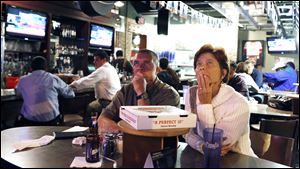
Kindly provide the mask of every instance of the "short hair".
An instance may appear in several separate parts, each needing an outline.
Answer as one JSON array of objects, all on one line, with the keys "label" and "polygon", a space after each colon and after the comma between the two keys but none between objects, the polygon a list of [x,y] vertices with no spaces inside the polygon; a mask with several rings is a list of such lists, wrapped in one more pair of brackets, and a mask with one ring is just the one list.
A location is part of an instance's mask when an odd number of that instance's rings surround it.
[{"label": "short hair", "polygon": [[98,49],[94,54],[94,56],[99,58],[102,59],[106,59],[104,60],[109,61],[109,56],[108,55],[104,50]]},{"label": "short hair", "polygon": [[236,73],[247,73],[245,66],[246,68],[245,63],[245,62],[239,62],[237,66]]},{"label": "short hair", "polygon": [[286,65],[292,67],[294,70],[295,68],[295,64],[292,62],[287,62]]},{"label": "short hair", "polygon": [[116,53],[117,58],[118,57],[122,57],[123,55],[123,51],[122,50],[118,50]]},{"label": "short hair", "polygon": [[248,65],[251,65],[252,63],[253,68],[255,64],[256,63],[250,60],[246,60],[244,63],[244,69],[247,74],[248,72]]},{"label": "short hair", "polygon": [[255,64],[255,62],[251,60],[246,60],[245,63],[246,65],[251,64],[254,66]]},{"label": "short hair", "polygon": [[35,56],[37,57],[34,57],[31,63],[31,67],[33,71],[36,70],[46,70],[47,62],[47,61],[44,57],[40,56]]},{"label": "short hair", "polygon": [[169,62],[167,58],[161,58],[159,61],[159,66],[163,69],[167,69],[168,67]]},{"label": "short hair", "polygon": [[156,53],[148,49],[142,49],[137,52],[139,53],[144,53],[152,56],[152,59],[155,65],[158,66],[159,66],[158,61],[158,57]]},{"label": "short hair", "polygon": [[196,69],[198,59],[199,59],[202,54],[207,53],[211,53],[215,58],[218,62],[220,66],[221,70],[223,69],[227,70],[227,72],[224,78],[223,77],[223,81],[225,84],[228,80],[229,70],[228,59],[226,54],[224,48],[215,48],[210,44],[205,44],[195,53],[194,60],[194,69]]},{"label": "short hair", "polygon": [[235,71],[237,67],[237,65],[235,61],[230,61],[230,69],[233,69]]}]

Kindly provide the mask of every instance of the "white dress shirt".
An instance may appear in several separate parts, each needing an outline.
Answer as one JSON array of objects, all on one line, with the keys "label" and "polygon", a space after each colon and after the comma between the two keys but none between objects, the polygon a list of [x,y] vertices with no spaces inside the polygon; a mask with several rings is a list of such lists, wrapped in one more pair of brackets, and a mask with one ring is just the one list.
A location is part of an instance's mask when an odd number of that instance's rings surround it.
[{"label": "white dress shirt", "polygon": [[107,62],[93,72],[89,75],[71,83],[71,85],[80,90],[85,88],[94,87],[95,89],[95,96],[97,99],[101,99],[112,100],[113,96],[115,95],[117,91],[121,89],[121,85],[119,77],[116,70],[111,64]]},{"label": "white dress shirt", "polygon": [[239,75],[243,78],[247,86],[252,86],[257,92],[259,89],[259,87],[254,80],[249,74],[245,73],[236,73]]}]

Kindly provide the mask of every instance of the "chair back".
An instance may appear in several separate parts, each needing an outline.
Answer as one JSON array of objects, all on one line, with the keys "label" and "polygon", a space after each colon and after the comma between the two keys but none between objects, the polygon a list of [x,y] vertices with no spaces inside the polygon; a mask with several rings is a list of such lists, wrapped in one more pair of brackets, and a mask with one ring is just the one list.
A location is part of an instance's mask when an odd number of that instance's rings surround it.
[{"label": "chair back", "polygon": [[282,136],[297,139],[298,137],[298,129],[299,121],[298,119],[294,120],[273,120],[261,119],[260,126],[260,130],[261,132],[268,133],[274,135]]},{"label": "chair back", "polygon": [[255,154],[260,158],[275,162],[289,166],[291,166],[292,159],[293,155],[293,151],[294,139],[291,138],[274,135],[269,134],[257,131],[251,130],[250,133],[251,146]]}]

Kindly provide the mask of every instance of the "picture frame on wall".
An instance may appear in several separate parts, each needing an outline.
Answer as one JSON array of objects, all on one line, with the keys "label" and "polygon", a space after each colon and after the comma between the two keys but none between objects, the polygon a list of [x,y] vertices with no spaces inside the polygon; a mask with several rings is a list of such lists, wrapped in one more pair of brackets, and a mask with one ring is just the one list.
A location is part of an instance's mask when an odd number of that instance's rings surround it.
[{"label": "picture frame on wall", "polygon": [[248,59],[252,60],[256,62],[256,65],[260,65],[264,67],[264,63],[266,50],[266,45],[264,40],[246,40],[242,41],[242,61],[246,61]]}]

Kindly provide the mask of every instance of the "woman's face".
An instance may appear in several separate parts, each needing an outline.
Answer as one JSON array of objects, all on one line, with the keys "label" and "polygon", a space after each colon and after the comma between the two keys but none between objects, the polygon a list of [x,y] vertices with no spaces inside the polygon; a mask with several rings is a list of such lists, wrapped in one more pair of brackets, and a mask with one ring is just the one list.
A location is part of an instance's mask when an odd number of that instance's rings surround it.
[{"label": "woman's face", "polygon": [[198,75],[201,74],[207,75],[211,82],[211,84],[213,84],[217,85],[221,84],[223,77],[223,73],[225,77],[226,70],[224,73],[221,69],[219,63],[215,58],[213,54],[209,53],[205,53],[201,54],[197,61],[196,66],[196,70],[195,70],[197,77],[198,84],[199,84],[199,80]]}]

